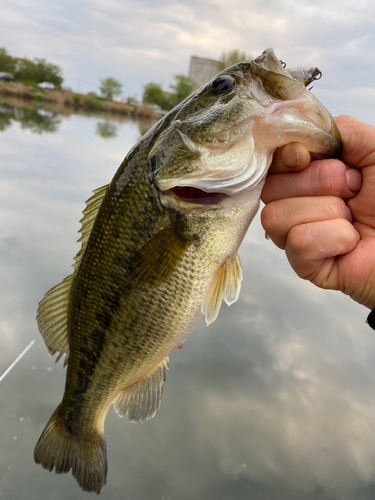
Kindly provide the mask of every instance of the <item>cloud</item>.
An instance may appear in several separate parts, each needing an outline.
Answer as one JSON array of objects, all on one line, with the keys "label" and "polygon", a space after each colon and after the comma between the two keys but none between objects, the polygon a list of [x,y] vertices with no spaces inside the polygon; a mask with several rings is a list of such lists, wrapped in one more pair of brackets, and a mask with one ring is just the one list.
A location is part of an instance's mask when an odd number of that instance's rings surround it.
[{"label": "cloud", "polygon": [[[174,74],[187,73],[190,55],[218,58],[223,51],[238,48],[255,56],[270,46],[274,47],[277,55],[291,66],[316,65],[323,71],[324,77],[315,87],[336,92],[342,92],[361,87],[371,87],[375,77],[375,70],[372,60],[374,45],[373,21],[375,10],[374,2],[349,0],[328,2],[321,0],[315,2],[290,0],[262,2],[258,0],[235,0],[229,4],[226,0],[185,1],[175,2],[168,0],[155,1],[113,0],[104,3],[97,0],[88,0],[59,2],[43,0],[29,2],[5,0],[0,8],[0,27],[3,43],[15,56],[44,57],[61,65],[68,85],[85,91],[98,89],[99,79],[110,75],[124,82],[126,94],[141,97],[142,86],[149,81],[156,81],[168,87]],[[366,101],[357,102],[349,106],[355,115],[366,108]],[[23,37],[17,35],[21,30]]]}]

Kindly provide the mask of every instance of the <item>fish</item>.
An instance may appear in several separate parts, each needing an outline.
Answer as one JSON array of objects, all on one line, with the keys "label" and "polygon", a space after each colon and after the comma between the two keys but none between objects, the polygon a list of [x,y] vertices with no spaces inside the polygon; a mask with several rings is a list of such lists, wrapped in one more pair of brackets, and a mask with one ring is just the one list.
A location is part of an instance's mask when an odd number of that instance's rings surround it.
[{"label": "fish", "polygon": [[103,435],[105,418],[112,404],[120,416],[127,416],[129,421],[141,422],[152,418],[160,405],[170,354],[181,346],[203,315],[208,326],[217,318],[223,299],[229,306],[238,299],[243,278],[238,249],[259,206],[260,195],[275,148],[294,141],[303,143],[315,158],[338,157],[341,149],[341,137],[332,116],[306,87],[320,72],[315,68],[289,72],[271,49],[267,49],[258,57],[227,68],[179,104],[150,129],[130,151],[109,184],[96,190],[86,203],[81,222],[81,247],[75,258],[73,273],[48,292],[39,304],[37,314],[38,327],[51,355],[58,353],[56,361],[64,355],[67,368],[65,388],[62,400],[50,418],[35,447],[34,462],[55,473],[71,473],[84,491],[99,493],[106,483],[107,471],[106,444]]}]

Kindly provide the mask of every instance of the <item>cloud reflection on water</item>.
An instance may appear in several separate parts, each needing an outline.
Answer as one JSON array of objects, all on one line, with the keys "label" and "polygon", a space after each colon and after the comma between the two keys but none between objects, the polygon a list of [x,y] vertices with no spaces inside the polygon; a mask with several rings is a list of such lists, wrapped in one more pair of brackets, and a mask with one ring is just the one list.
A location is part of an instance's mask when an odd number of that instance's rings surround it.
[{"label": "cloud reflection on water", "polygon": [[[183,349],[172,354],[161,407],[153,421],[137,425],[120,420],[111,409],[105,425],[109,459],[108,484],[102,495],[107,498],[158,499],[268,499],[370,500],[374,496],[375,446],[375,337],[364,323],[367,311],[336,293],[319,290],[294,276],[283,254],[266,240],[258,220],[253,223],[241,249],[244,279],[240,300],[229,308],[224,304],[217,321],[208,328],[201,322],[188,339]],[[35,325],[35,308],[45,292],[71,272],[72,259],[79,247],[76,243],[80,214],[91,190],[109,182],[126,153],[139,137],[138,127],[130,121],[119,126],[117,137],[104,142],[94,134],[99,119],[73,115],[62,119],[58,133],[39,136],[23,130],[18,122],[0,134],[1,161],[0,196],[1,210],[0,269],[2,280],[0,295],[1,369],[8,366],[33,337],[38,341],[1,384],[0,422],[4,431],[0,435],[0,493],[4,498],[75,499],[86,498],[70,475],[59,476],[48,473],[33,463],[32,450],[43,427],[62,396],[65,372],[49,356]]]}]

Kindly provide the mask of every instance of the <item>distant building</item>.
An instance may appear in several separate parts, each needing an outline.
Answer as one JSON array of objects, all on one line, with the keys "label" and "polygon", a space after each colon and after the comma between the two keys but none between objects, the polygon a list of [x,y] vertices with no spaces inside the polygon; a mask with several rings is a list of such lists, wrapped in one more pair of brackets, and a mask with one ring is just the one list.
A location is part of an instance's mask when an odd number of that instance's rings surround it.
[{"label": "distant building", "polygon": [[14,75],[10,73],[4,72],[0,72],[0,82],[1,80],[4,81],[13,82],[15,79]]},{"label": "distant building", "polygon": [[216,76],[219,71],[218,69],[219,61],[195,56],[191,56],[189,74],[189,78],[195,82],[200,86],[204,85],[206,83]]}]

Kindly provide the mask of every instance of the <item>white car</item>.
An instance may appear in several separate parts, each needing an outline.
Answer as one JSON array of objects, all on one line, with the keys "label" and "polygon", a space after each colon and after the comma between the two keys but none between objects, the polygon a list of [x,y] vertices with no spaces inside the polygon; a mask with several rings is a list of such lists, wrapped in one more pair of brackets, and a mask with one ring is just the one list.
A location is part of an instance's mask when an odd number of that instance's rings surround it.
[{"label": "white car", "polygon": [[38,88],[44,89],[48,89],[53,90],[55,89],[55,85],[53,83],[47,82],[42,82],[38,84]]}]

